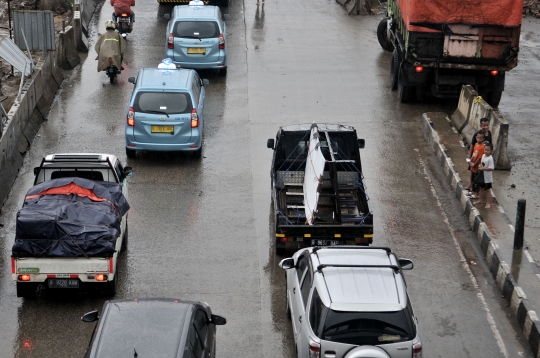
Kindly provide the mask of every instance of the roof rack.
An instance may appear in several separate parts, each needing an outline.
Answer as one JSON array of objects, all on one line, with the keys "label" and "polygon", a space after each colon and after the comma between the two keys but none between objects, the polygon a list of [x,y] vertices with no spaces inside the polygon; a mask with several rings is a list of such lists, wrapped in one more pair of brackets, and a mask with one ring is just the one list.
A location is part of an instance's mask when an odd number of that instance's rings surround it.
[{"label": "roof rack", "polygon": [[370,250],[385,250],[389,256],[392,252],[393,253],[391,248],[387,247],[366,246],[341,246],[337,245],[335,246],[317,246],[313,248],[312,252],[315,253],[319,250],[322,249],[339,249]]},{"label": "roof rack", "polygon": [[400,268],[398,266],[394,265],[350,265],[330,264],[322,264],[318,266],[317,267],[317,272],[318,272],[322,273],[322,269],[329,267],[333,267],[354,268],[390,268],[394,270],[394,271],[398,273],[400,272]]}]

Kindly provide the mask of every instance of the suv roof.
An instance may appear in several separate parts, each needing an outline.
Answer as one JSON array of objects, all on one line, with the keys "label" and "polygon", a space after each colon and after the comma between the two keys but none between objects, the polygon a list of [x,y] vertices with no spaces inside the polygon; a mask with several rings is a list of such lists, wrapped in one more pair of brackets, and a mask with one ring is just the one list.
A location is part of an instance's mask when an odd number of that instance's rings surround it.
[{"label": "suv roof", "polygon": [[193,70],[187,69],[168,69],[144,68],[139,71],[136,83],[136,88],[139,89],[143,88],[146,89],[191,89],[190,79],[193,77],[191,75]]},{"label": "suv roof", "polygon": [[368,311],[372,312],[395,311],[403,310],[407,305],[406,285],[402,275],[398,260],[394,253],[388,248],[345,246],[311,248],[312,253],[311,258],[314,265],[313,270],[320,274],[314,274],[314,283],[317,287],[322,301],[332,310],[341,311]]},{"label": "suv roof", "polygon": [[173,15],[171,20],[175,20],[179,18],[187,18],[195,20],[199,18],[204,19],[218,19],[220,11],[218,6],[210,6],[208,5],[202,6],[184,5],[174,6]]}]

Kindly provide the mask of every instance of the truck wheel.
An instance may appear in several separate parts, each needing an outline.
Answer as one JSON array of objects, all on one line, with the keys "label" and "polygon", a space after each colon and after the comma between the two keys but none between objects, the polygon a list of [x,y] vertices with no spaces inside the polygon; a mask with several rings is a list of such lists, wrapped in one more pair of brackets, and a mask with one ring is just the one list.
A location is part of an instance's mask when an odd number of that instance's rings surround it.
[{"label": "truck wheel", "polygon": [[387,26],[389,19],[388,17],[384,17],[380,22],[377,28],[377,37],[380,44],[382,48],[386,51],[392,52],[394,49],[394,47],[392,43],[388,38],[387,33]]},{"label": "truck wheel", "polygon": [[399,97],[401,103],[409,103],[413,101],[416,95],[416,87],[414,86],[407,86],[403,84],[402,80],[400,80],[401,76],[398,76],[398,99]]},{"label": "truck wheel", "polygon": [[392,90],[396,90],[398,86],[398,78],[400,66],[402,61],[401,60],[401,55],[398,49],[396,47],[393,52],[393,56],[391,61],[390,78],[391,84],[391,88]]},{"label": "truck wheel", "polygon": [[502,96],[502,91],[486,91],[482,96],[487,103],[494,108],[498,107],[499,104]]},{"label": "truck wheel", "polygon": [[128,149],[126,146],[126,156],[131,159],[135,159],[136,157],[136,151],[131,149]]},{"label": "truck wheel", "polygon": [[122,241],[121,250],[121,252],[125,252],[127,250],[128,238],[128,225],[126,222],[126,226],[124,234]]},{"label": "truck wheel", "polygon": [[17,297],[24,298],[36,297],[35,296],[36,292],[36,288],[34,284],[30,283],[16,282],[16,289]]},{"label": "truck wheel", "polygon": [[104,295],[110,297],[112,297],[116,295],[117,290],[118,272],[118,271],[117,268],[113,280],[106,283],[105,284],[106,286],[103,292]]}]

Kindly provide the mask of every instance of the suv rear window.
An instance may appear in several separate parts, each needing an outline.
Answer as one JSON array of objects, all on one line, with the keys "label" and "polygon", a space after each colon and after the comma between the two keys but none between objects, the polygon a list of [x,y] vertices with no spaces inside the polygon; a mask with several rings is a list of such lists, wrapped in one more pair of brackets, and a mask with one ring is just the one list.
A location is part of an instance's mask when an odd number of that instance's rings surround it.
[{"label": "suv rear window", "polygon": [[180,21],[176,23],[174,34],[175,37],[192,38],[215,38],[219,37],[220,33],[219,27],[216,21]]},{"label": "suv rear window", "polygon": [[138,92],[134,102],[134,108],[135,112],[145,112],[149,113],[162,112],[169,114],[191,113],[193,108],[191,98],[189,93],[177,92]]},{"label": "suv rear window", "polygon": [[347,344],[358,345],[378,345],[408,341],[413,340],[416,334],[413,322],[411,317],[406,309],[395,312],[345,312],[329,310],[326,317],[322,333],[321,338],[325,340]]}]

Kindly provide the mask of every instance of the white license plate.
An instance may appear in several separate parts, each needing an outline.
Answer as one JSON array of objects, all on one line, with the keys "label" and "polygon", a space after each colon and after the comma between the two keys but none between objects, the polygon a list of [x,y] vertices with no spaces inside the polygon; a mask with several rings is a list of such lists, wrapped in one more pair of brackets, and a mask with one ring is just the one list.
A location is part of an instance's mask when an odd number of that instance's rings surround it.
[{"label": "white license plate", "polygon": [[337,240],[326,240],[312,239],[311,242],[311,246],[335,246],[339,245],[339,241]]}]

